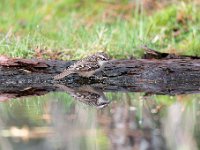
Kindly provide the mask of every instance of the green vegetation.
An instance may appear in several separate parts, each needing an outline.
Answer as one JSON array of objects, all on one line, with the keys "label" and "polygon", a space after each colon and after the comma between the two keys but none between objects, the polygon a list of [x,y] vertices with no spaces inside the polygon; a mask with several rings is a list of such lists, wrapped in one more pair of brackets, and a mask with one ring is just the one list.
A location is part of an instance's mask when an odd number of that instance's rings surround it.
[{"label": "green vegetation", "polygon": [[[194,1],[190,0],[181,1],[159,0],[162,2],[152,6],[151,2],[143,4],[138,0],[131,2],[127,0],[88,0],[18,0],[0,0],[0,55],[7,55],[12,57],[31,58],[37,57],[68,60],[73,59],[79,59],[92,53],[99,51],[106,51],[111,57],[118,58],[128,58],[132,56],[140,57],[143,52],[140,48],[140,45],[146,45],[159,51],[176,53],[190,55],[200,55],[200,7],[198,0]],[[52,115],[53,103],[64,109],[57,113],[67,115],[73,118],[77,114],[83,112],[78,112],[79,109],[89,114],[88,116],[92,118],[91,121],[95,120],[96,109],[87,106],[75,100],[70,96],[65,93],[52,93],[47,95],[38,97],[11,100],[4,103],[0,102],[0,113],[1,111],[0,121],[3,120],[7,126],[49,126],[48,118],[45,119],[45,115]],[[161,117],[165,115],[168,107],[178,102],[184,106],[182,110],[187,110],[191,116],[195,118],[196,114],[199,114],[199,95],[181,96],[150,96],[147,98],[143,97],[144,93],[106,93],[106,97],[111,101],[125,105],[128,109],[130,105],[136,107],[136,120],[142,120],[144,110],[149,106],[158,106]],[[106,135],[102,134],[102,129],[97,127],[96,133],[89,133],[90,137],[83,138],[81,145],[85,146],[84,143],[96,143],[100,145],[102,149],[106,149],[109,143]],[[195,136],[199,139],[199,125],[196,125],[196,129]],[[98,136],[98,141],[93,137]],[[113,110],[108,105],[108,109]]]},{"label": "green vegetation", "polygon": [[27,58],[34,57],[39,57],[68,60],[71,59],[78,59],[86,55],[99,51],[105,51],[114,58],[126,58],[130,56],[139,56],[142,52],[139,45],[145,44],[160,51],[182,53],[180,54],[198,55],[200,51],[200,36],[199,32],[200,18],[200,6],[193,2],[188,2],[180,1],[169,4],[159,4],[159,7],[151,8],[145,7],[148,3],[144,5],[135,3],[131,3],[127,1],[120,2],[110,1],[97,1],[93,0],[87,1],[70,0],[64,1],[60,0],[54,1],[48,0],[44,1],[36,0],[32,0],[28,1],[24,0],[17,1],[13,0],[1,0],[0,11],[0,54],[5,54],[14,57],[23,57]]},{"label": "green vegetation", "polygon": [[[168,52],[172,52],[191,55],[200,55],[200,36],[199,32],[200,20],[200,5],[192,1],[180,1],[155,4],[151,8],[151,2],[147,3],[132,3],[128,0],[115,2],[114,0],[103,1],[93,0],[88,1],[70,0],[58,0],[54,1],[50,0],[21,0],[17,1],[13,0],[1,0],[0,11],[0,54],[8,55],[12,57],[20,57],[27,58],[38,57],[67,60],[72,59],[78,59],[92,53],[99,51],[105,51],[111,56],[117,58],[127,58],[131,56],[139,57],[142,53],[140,45],[145,44],[160,51]],[[67,111],[74,103],[71,97],[65,94],[58,93],[54,95],[50,94],[46,98],[42,97],[36,98],[29,98],[19,102],[17,100],[4,104],[10,106],[19,104],[23,104],[27,106],[25,111],[34,114],[31,110],[40,114],[42,113],[44,99],[48,100],[54,98],[62,101],[65,105]],[[155,96],[156,102],[170,105],[176,101],[176,97],[160,96]],[[107,93],[108,99],[113,100],[122,99],[119,94]],[[130,98],[134,103],[134,99],[138,100],[141,94],[135,94]],[[34,107],[29,108],[29,105]],[[38,107],[42,107],[40,110]]]}]

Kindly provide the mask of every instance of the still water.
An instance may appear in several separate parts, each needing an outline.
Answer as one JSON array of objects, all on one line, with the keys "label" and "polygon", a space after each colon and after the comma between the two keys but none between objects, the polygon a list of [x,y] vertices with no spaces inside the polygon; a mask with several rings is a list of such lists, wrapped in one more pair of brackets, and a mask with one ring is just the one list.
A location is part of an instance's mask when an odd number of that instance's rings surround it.
[{"label": "still water", "polygon": [[112,92],[103,93],[110,103],[102,108],[87,104],[75,99],[65,92],[59,92],[55,93],[50,93],[44,96],[13,99],[0,102],[0,142],[1,150],[166,150],[196,150],[200,149],[200,95],[196,94],[172,96],[160,95],[145,95],[144,93],[118,92]]}]

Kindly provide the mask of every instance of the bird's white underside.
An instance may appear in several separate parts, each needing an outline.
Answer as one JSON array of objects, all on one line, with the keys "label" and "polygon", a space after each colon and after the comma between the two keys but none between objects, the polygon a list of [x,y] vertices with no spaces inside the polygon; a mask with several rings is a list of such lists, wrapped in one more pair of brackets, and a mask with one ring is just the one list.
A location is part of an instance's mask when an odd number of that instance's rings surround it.
[{"label": "bird's white underside", "polygon": [[107,61],[98,61],[98,64],[100,67],[104,65]]}]

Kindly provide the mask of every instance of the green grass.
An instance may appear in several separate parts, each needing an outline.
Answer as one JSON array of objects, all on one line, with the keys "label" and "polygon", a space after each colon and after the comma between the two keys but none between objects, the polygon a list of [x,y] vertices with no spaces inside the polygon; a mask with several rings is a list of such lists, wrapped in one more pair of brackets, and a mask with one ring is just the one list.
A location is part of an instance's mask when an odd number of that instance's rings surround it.
[{"label": "green grass", "polygon": [[[54,58],[66,60],[75,59],[79,59],[85,56],[98,51],[104,51],[114,58],[128,58],[132,56],[138,57],[143,53],[139,46],[145,44],[152,48],[156,49],[162,52],[173,52],[181,54],[194,55],[200,55],[200,5],[196,5],[191,1],[187,2],[179,1],[164,7],[160,10],[147,10],[138,4],[131,9],[126,9],[129,4],[128,0],[120,3],[109,3],[115,0],[108,0],[104,2],[95,0],[84,1],[72,0],[0,0],[0,54],[7,55],[13,57],[29,58],[36,57],[35,49],[43,50],[43,58]],[[60,103],[64,107],[65,113],[71,113],[75,105],[77,110],[81,104],[65,93],[53,93],[45,96],[12,100],[0,104],[1,119],[11,123],[9,124],[21,126],[29,124],[31,126],[44,126],[48,124],[40,117],[52,102]],[[161,110],[161,117],[165,115],[168,107],[178,101],[188,108],[186,108],[191,116],[195,118],[195,113],[199,113],[199,95],[191,95],[190,97],[182,98],[177,96],[173,97],[165,96],[152,96],[147,99],[143,98],[141,93],[131,93],[127,94],[115,93],[106,93],[106,97],[111,101],[118,103],[130,103],[137,108],[136,116],[138,121],[142,119],[144,109],[153,102],[163,107]],[[104,149],[108,146],[108,138],[100,132],[97,132],[98,140],[94,141]],[[199,131],[198,124],[196,128],[195,136],[198,136]],[[88,142],[94,142],[92,137],[87,137]],[[60,52],[59,57],[53,57]]]},{"label": "green grass", "polygon": [[[45,0],[47,1],[33,0],[28,1],[24,0],[17,1],[11,0],[1,0],[0,11],[0,54],[4,54],[13,57],[23,57],[28,58],[35,57],[35,49],[37,48],[47,50],[51,53],[62,52],[57,59],[62,59],[66,60],[73,59],[78,59],[92,53],[99,51],[105,51],[111,56],[117,58],[127,58],[130,56],[139,56],[143,53],[139,45],[145,44],[160,51],[171,52],[176,52],[182,54],[195,55],[199,55],[200,49],[200,36],[199,32],[200,18],[200,7],[191,2],[184,2],[180,1],[167,6],[158,11],[151,11],[151,15],[144,7],[139,12],[139,4],[130,9],[124,9],[129,3],[125,1],[119,5],[118,3],[113,4],[108,2],[102,2],[93,0],[87,1],[70,0],[64,1],[60,0],[56,1]],[[174,30],[178,30],[179,34],[175,36]],[[53,58],[46,53],[45,58]]]}]

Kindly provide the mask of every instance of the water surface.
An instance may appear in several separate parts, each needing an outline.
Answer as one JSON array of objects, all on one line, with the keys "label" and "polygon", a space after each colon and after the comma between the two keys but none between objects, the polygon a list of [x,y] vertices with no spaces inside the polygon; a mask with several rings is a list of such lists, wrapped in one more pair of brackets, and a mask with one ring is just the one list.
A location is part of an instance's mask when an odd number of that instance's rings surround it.
[{"label": "water surface", "polygon": [[190,149],[195,150],[200,149],[200,130],[199,126],[200,120],[200,94],[171,96],[163,95],[148,95],[143,93],[119,92],[110,92],[104,93],[107,99],[111,102],[103,108],[101,108],[81,102],[64,92],[58,92],[56,93],[50,93],[45,96],[13,99],[1,102],[0,105],[0,145],[2,150],[33,150],[37,149],[42,150],[89,150],[122,150],[162,150],[173,149],[177,150]]}]

